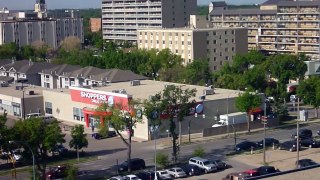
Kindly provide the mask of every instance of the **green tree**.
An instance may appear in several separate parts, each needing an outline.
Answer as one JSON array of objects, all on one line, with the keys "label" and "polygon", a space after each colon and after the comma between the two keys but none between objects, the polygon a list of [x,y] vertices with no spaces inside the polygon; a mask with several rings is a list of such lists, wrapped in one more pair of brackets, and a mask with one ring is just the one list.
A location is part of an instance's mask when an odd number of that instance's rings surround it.
[{"label": "green tree", "polygon": [[261,98],[259,95],[251,93],[247,91],[239,95],[236,99],[235,104],[237,109],[242,112],[246,112],[248,117],[247,118],[248,132],[250,132],[251,131],[250,126],[250,120],[251,122],[250,114],[250,110],[251,110],[260,106],[262,102]]},{"label": "green tree", "polygon": [[25,143],[29,144],[35,156],[36,164],[38,169],[41,173],[42,179],[46,179],[45,175],[47,162],[48,152],[57,144],[63,143],[65,142],[64,138],[65,134],[63,134],[57,120],[50,123],[46,123],[42,118],[32,118],[25,121],[18,121],[14,126],[11,131],[14,137],[12,140],[17,141],[26,142],[21,144],[28,151],[28,147],[25,147]]},{"label": "green tree", "polygon": [[84,133],[84,126],[82,125],[76,125],[72,127],[71,132],[71,138],[72,138],[69,143],[70,148],[72,148],[76,149],[77,153],[79,152],[77,151],[83,148],[88,146],[88,141],[86,137],[86,133]]},{"label": "green tree", "polygon": [[311,76],[311,77],[303,81],[301,81],[300,80],[299,85],[297,88],[297,93],[300,98],[302,98],[304,103],[312,105],[316,110],[316,116],[318,119],[318,109],[320,105],[320,78],[317,76]]},{"label": "green tree", "polygon": [[[172,139],[173,149],[172,158],[173,156],[173,161],[176,162],[177,160],[177,156],[179,148],[177,143],[178,135],[176,132],[176,118],[179,123],[179,135],[181,135],[181,122],[183,121],[185,116],[188,114],[190,107],[192,103],[191,98],[195,97],[196,89],[183,89],[179,86],[173,85],[169,85],[165,87],[165,89],[160,93],[155,95],[156,98],[160,105],[160,112],[166,113],[166,117],[163,118],[169,118],[169,131],[171,135]],[[181,143],[181,136],[180,137],[180,145]]]},{"label": "green tree", "polygon": [[[131,155],[132,149],[131,151],[132,138],[134,134],[134,128],[138,123],[142,123],[142,106],[141,108],[142,102],[139,100],[131,99],[128,105],[118,104],[111,106],[105,103],[101,104],[97,109],[97,111],[107,112],[111,112],[109,116],[104,117],[114,129],[124,143],[127,147],[128,148],[127,155],[128,168],[128,172],[131,172]],[[125,131],[127,132],[127,138],[120,132]]]},{"label": "green tree", "polygon": [[290,79],[291,80],[303,79],[304,75],[307,70],[307,65],[302,61],[305,60],[305,59],[303,55],[299,56],[284,54],[280,54],[268,57],[268,59],[264,64],[265,68],[265,72],[268,72],[272,78],[274,78],[278,80],[277,85],[277,93],[284,97],[286,96],[286,84],[288,84]]},{"label": "green tree", "polygon": [[211,75],[211,71],[210,69],[208,60],[204,59],[198,59],[200,60],[195,60],[191,63],[186,66],[184,73],[184,77],[185,83],[190,84],[204,85],[209,81],[211,82],[212,80]]}]

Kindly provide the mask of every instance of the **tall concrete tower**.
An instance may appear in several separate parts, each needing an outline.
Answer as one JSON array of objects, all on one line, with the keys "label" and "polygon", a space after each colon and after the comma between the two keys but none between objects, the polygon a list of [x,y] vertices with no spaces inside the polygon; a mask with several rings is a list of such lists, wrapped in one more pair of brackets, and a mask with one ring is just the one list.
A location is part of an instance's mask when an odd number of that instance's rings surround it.
[{"label": "tall concrete tower", "polygon": [[46,5],[45,0],[37,0],[35,6],[35,12],[38,13],[38,18],[42,19],[43,18],[47,17],[47,9]]}]

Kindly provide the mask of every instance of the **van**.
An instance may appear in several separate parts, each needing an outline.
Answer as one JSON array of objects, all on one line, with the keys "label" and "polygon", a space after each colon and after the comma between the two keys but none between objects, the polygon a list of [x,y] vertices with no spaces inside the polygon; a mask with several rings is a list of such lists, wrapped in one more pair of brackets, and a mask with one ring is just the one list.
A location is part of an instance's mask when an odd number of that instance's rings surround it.
[{"label": "van", "polygon": [[206,173],[213,172],[213,171],[217,171],[217,167],[211,162],[207,159],[202,158],[198,157],[194,157],[189,159],[189,164],[195,165],[199,167],[201,169]]},{"label": "van", "polygon": [[39,113],[31,113],[26,115],[26,119],[35,118],[37,118],[41,116],[41,114]]}]

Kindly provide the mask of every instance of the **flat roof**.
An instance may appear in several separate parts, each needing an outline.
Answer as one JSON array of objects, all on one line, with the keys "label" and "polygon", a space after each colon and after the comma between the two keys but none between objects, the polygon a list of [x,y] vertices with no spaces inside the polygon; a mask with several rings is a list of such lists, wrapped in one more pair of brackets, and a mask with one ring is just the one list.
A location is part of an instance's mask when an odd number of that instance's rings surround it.
[{"label": "flat roof", "polygon": [[[168,82],[149,80],[143,80],[139,82],[142,85],[135,86],[131,86],[131,82],[126,82],[112,83],[106,86],[100,87],[96,87],[92,88],[92,89],[100,91],[111,92],[114,90],[118,90],[123,89],[127,92],[128,95],[132,95],[134,99],[147,99],[151,96],[155,95],[155,94],[163,91],[165,87],[165,85],[174,85],[179,86],[183,89],[194,89],[194,87],[197,91],[195,99],[196,101],[200,101],[200,96],[203,96],[203,91],[208,87],[201,86],[182,84]],[[205,101],[212,100],[231,98],[237,97],[240,91],[236,90],[223,89],[219,88],[215,88],[214,90],[215,94],[206,96]],[[52,91],[56,92],[69,94],[70,93],[70,89],[43,89],[47,91]]]},{"label": "flat roof", "polygon": [[[24,98],[26,98],[39,97],[43,95],[42,90],[46,89],[39,86],[35,86],[26,84],[23,84],[25,93],[24,94]],[[16,86],[20,86],[21,88],[21,84],[19,83],[14,85],[10,84],[9,87],[0,87],[0,93],[1,95],[5,95],[14,97],[18,98],[22,98],[23,96],[22,90],[16,90]],[[30,91],[34,91],[34,95],[29,95],[28,92]]]},{"label": "flat roof", "polygon": [[197,32],[210,31],[227,30],[231,30],[244,29],[248,29],[244,27],[230,27],[224,26],[226,27],[219,27],[203,28],[163,28],[147,29],[139,29],[136,31],[143,31],[152,32],[157,31],[164,32],[168,31],[169,32],[179,31],[180,32]]}]

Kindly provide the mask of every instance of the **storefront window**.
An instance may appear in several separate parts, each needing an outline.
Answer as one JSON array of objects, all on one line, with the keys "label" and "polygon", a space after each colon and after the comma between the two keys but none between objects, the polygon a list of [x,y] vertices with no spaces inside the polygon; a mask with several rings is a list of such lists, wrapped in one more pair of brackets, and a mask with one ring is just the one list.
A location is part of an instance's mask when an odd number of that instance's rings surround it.
[{"label": "storefront window", "polygon": [[45,113],[48,114],[52,114],[52,103],[50,102],[45,102]]},{"label": "storefront window", "polygon": [[82,109],[73,107],[73,112],[74,120],[83,121],[84,121],[84,115],[82,111]]}]

